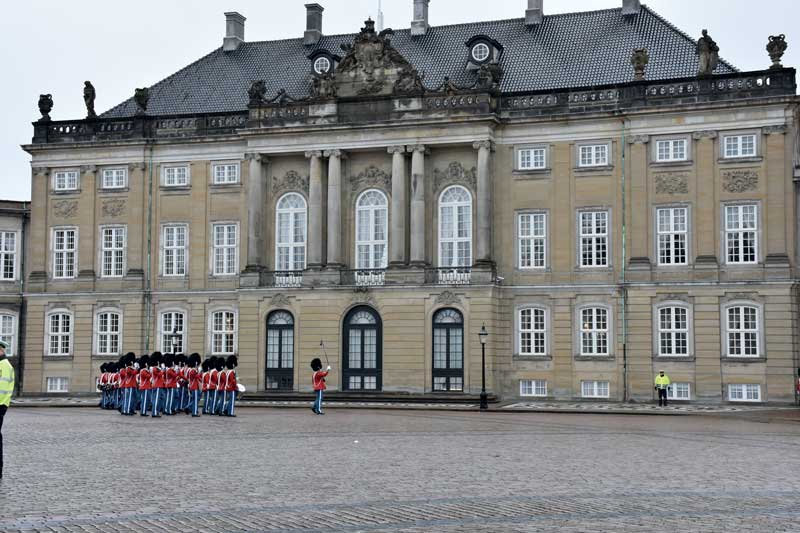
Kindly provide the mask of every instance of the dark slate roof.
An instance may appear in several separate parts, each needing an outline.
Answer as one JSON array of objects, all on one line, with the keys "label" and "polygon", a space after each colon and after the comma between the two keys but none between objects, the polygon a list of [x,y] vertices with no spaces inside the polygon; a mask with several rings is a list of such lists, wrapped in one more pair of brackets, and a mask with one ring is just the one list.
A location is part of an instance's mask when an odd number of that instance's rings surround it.
[{"label": "dark slate roof", "polygon": [[[392,38],[394,47],[425,76],[424,83],[430,89],[439,86],[447,75],[460,86],[472,84],[476,73],[465,69],[468,52],[465,42],[475,35],[483,34],[497,40],[504,48],[501,64],[504,70],[501,88],[503,92],[538,91],[632,82],[634,72],[629,60],[635,48],[647,48],[650,58],[646,73],[648,81],[695,76],[698,66],[694,40],[644,5],[639,15],[623,18],[620,8],[545,16],[541,25],[529,29],[522,18],[431,27],[424,36],[412,38],[409,30],[398,30]],[[247,109],[247,91],[252,80],[266,80],[268,98],[284,87],[292,97],[301,98],[309,95],[311,66],[308,55],[321,48],[343,56],[340,44],[353,42],[356,34],[324,36],[316,46],[305,47],[301,38],[284,40],[246,43],[233,52],[226,53],[220,48],[151,87],[148,115],[170,115],[243,111]],[[136,105],[130,99],[104,113],[102,117],[125,117],[134,115]],[[715,73],[734,73],[736,68],[721,59]]]}]

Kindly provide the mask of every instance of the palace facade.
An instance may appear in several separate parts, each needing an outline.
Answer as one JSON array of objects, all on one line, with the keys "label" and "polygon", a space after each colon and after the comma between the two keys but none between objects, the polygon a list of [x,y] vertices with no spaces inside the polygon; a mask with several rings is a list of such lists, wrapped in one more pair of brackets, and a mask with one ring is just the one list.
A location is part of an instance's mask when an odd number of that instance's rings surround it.
[{"label": "palace facade", "polygon": [[240,380],[253,392],[310,391],[309,362],[325,348],[333,369],[328,386],[352,394],[472,395],[481,391],[481,327],[486,327],[486,388],[498,398],[652,400],[654,374],[662,368],[672,377],[674,400],[709,402],[791,402],[798,363],[797,306],[797,107],[795,71],[779,64],[786,41],[771,36],[763,72],[741,72],[718,56],[719,47],[707,34],[697,42],[636,1],[624,0],[620,9],[544,16],[541,1],[530,0],[524,18],[430,27],[427,0],[414,0],[411,29],[378,31],[369,20],[359,34],[324,36],[321,5],[308,3],[304,37],[278,41],[246,42],[243,15],[227,12],[223,47],[95,118],[92,92],[86,96],[89,118],[64,122],[49,118],[52,101],[43,95],[31,145],[23,147],[32,157],[31,247],[25,266],[24,394],[93,392],[99,365],[126,352],[176,351],[239,355]]}]

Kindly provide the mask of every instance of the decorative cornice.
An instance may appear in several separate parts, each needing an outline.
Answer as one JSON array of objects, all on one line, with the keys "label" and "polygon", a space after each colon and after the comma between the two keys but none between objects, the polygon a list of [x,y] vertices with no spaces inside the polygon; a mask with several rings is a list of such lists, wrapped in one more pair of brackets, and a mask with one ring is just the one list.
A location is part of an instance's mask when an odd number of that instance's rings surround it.
[{"label": "decorative cornice", "polygon": [[128,166],[129,171],[144,170],[145,170],[146,166],[146,164],[142,162],[132,162],[134,163],[129,163]]},{"label": "decorative cornice", "polygon": [[244,158],[245,160],[250,161],[255,161],[265,163],[269,160],[268,159],[264,154],[258,153],[254,153],[250,152],[252,153],[245,153]]},{"label": "decorative cornice", "polygon": [[481,149],[482,148],[490,150],[493,150],[493,144],[491,140],[480,140],[482,141],[477,141],[473,143],[473,148],[477,150]]},{"label": "decorative cornice", "polygon": [[716,139],[718,135],[717,131],[711,130],[703,130],[699,131],[693,132],[692,137],[695,140],[699,140],[705,138],[712,139]]},{"label": "decorative cornice", "polygon": [[51,171],[52,170],[48,167],[32,167],[32,171],[35,176],[49,176]]},{"label": "decorative cornice", "polygon": [[323,154],[324,153],[320,150],[310,150],[305,152],[305,157],[310,159],[313,158],[321,158]]},{"label": "decorative cornice", "polygon": [[445,291],[437,296],[435,303],[438,305],[453,305],[458,304],[459,306],[462,302],[459,296],[450,291]]},{"label": "decorative cornice", "polygon": [[415,145],[411,145],[407,146],[407,152],[412,153],[416,152],[426,154],[430,152],[429,149],[424,145],[419,144]]},{"label": "decorative cornice", "polygon": [[290,306],[290,301],[288,297],[280,292],[272,297],[271,302],[270,300],[270,305],[274,307],[281,307],[285,308]]},{"label": "decorative cornice", "polygon": [[330,150],[327,150],[323,152],[324,157],[329,157],[340,158],[344,155],[343,154],[342,150],[338,149],[334,149]]},{"label": "decorative cornice", "polygon": [[82,173],[96,173],[98,168],[96,165],[84,165],[80,167],[81,174]]},{"label": "decorative cornice", "polygon": [[762,130],[765,135],[780,134],[786,134],[788,129],[787,124],[778,125],[766,126]]},{"label": "decorative cornice", "polygon": [[650,136],[645,134],[646,135],[634,135],[630,136],[627,140],[628,144],[647,144],[650,140]]},{"label": "decorative cornice", "polygon": [[393,146],[389,146],[386,151],[390,154],[398,154],[396,153],[402,154],[406,152],[406,147],[402,145],[397,145]]}]

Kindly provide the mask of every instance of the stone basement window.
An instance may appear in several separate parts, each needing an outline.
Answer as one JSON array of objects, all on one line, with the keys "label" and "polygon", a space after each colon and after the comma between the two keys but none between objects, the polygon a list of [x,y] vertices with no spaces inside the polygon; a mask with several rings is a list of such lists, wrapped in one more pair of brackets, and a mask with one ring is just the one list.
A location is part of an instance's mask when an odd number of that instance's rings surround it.
[{"label": "stone basement window", "polygon": [[582,397],[587,398],[609,398],[609,381],[581,381],[581,387]]},{"label": "stone basement window", "polygon": [[744,402],[761,402],[761,386],[758,384],[728,384],[728,397],[729,401]]},{"label": "stone basement window", "polygon": [[677,383],[672,383],[668,389],[667,397],[669,400],[682,401],[687,401],[691,399],[691,388],[690,383],[682,382],[675,382]]},{"label": "stone basement window", "polygon": [[48,377],[46,380],[46,388],[48,393],[65,393],[69,392],[69,379],[66,377]]},{"label": "stone basement window", "polygon": [[520,380],[520,396],[525,397],[547,397],[547,380]]}]

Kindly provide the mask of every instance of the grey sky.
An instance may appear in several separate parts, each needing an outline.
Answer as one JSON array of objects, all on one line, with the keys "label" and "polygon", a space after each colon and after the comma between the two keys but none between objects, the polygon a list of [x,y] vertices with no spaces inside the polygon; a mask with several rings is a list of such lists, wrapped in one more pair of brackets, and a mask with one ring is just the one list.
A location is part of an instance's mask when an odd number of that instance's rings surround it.
[{"label": "grey sky", "polygon": [[[53,120],[68,120],[86,116],[82,96],[83,80],[91,80],[97,91],[96,109],[100,113],[132,95],[135,87],[149,86],[220,46],[224,32],[224,11],[238,11],[246,17],[246,41],[301,37],[305,26],[305,0],[139,0],[132,2],[101,0],[32,0],[7,2],[0,18],[0,33],[8,44],[0,48],[0,64],[5,75],[0,88],[0,100],[3,106],[0,133],[0,198],[27,200],[30,196],[30,158],[18,146],[30,141],[32,134],[31,122],[39,118],[37,102],[40,93],[51,93],[54,99]],[[721,47],[721,55],[741,70],[762,70],[770,64],[765,48],[768,36],[785,32],[789,47],[782,63],[794,67],[800,43],[794,40],[796,32],[791,30],[800,16],[800,3],[793,0],[651,0],[646,4],[693,38],[705,27]],[[430,24],[435,25],[481,20],[523,17],[527,0],[430,0]],[[323,33],[332,34],[357,32],[368,15],[375,17],[378,0],[315,0],[324,6]],[[618,7],[623,0],[544,0],[545,14]],[[385,27],[408,28],[412,15],[412,0],[383,0]]]}]

